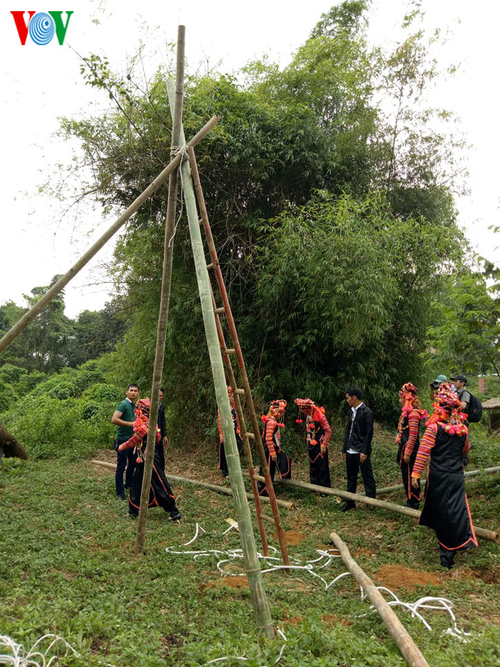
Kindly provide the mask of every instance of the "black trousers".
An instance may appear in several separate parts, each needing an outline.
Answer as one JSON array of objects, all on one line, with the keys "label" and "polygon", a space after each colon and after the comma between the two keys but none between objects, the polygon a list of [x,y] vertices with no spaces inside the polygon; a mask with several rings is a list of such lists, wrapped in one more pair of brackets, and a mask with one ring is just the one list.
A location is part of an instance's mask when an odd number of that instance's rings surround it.
[{"label": "black trousers", "polygon": [[[365,487],[365,495],[372,498],[376,498],[376,485],[373,473],[370,456],[368,456],[364,463],[360,463],[360,454],[353,454],[345,453],[347,480],[347,492],[356,493],[358,474],[360,470]],[[353,501],[347,501],[350,503]]]}]

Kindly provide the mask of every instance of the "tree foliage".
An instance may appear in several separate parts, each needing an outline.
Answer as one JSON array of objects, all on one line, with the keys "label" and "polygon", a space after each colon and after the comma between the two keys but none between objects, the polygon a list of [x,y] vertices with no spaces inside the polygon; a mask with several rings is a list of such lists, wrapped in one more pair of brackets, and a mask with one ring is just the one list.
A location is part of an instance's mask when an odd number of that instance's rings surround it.
[{"label": "tree foliage", "polygon": [[[189,76],[185,85],[184,130],[190,138],[214,113],[222,120],[196,150],[214,236],[253,383],[263,401],[278,393],[289,398],[305,392],[331,406],[339,404],[346,382],[361,382],[381,415],[401,381],[419,381],[431,294],[439,290],[443,278],[461,262],[463,239],[454,221],[453,186],[460,168],[450,160],[458,143],[443,129],[450,116],[425,106],[425,92],[438,73],[422,31],[414,32],[391,53],[369,45],[366,37],[367,1],[347,1],[326,13],[283,70],[264,59],[250,64],[237,77],[219,73]],[[106,207],[121,210],[145,188],[170,159],[170,124],[166,91],[166,72],[161,68],[144,88],[135,83],[131,71],[123,78],[110,71],[107,61],[90,55],[83,67],[88,84],[107,91],[115,105],[107,113],[80,121],[65,119],[61,132],[81,140],[86,165],[91,167],[91,181],[86,185]],[[150,384],[160,287],[166,192],[158,191],[134,217],[116,245],[113,275],[124,300],[128,331],[117,352],[126,361],[119,373],[122,380]],[[195,410],[197,432],[208,433],[213,426],[213,395],[186,225],[181,221],[176,230],[172,300],[165,366],[167,393],[180,432],[194,427],[188,414]]]},{"label": "tree foliage", "polygon": [[486,374],[494,371],[500,378],[500,299],[498,293],[498,284],[488,285],[487,277],[495,272],[491,264],[487,263],[484,271],[471,271],[449,279],[447,286],[438,300],[433,301],[433,321],[427,331],[428,345],[431,351],[429,362],[437,367],[449,368],[455,372],[478,374]]}]

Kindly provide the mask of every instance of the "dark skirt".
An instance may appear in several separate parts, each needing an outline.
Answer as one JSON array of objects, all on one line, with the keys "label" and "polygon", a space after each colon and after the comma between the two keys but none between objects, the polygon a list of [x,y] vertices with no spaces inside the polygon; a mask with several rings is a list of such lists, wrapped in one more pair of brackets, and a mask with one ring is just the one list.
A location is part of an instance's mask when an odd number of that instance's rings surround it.
[{"label": "dark skirt", "polygon": [[414,488],[411,483],[411,476],[418,450],[417,444],[414,448],[408,464],[403,460],[405,444],[400,444],[398,451],[397,461],[400,466],[403,484],[405,489],[405,493],[408,505],[414,508],[418,508],[421,497],[420,479],[418,489]]},{"label": "dark skirt", "polygon": [[[175,497],[169,484],[162,466],[161,456],[156,447],[154,457],[148,507],[162,507],[167,513],[174,514],[178,512],[175,501]],[[144,473],[144,457],[141,457],[141,463],[136,463],[129,501],[129,514],[134,515],[138,514],[140,507],[141,492]]]},{"label": "dark skirt", "polygon": [[[218,467],[224,475],[224,476],[228,476],[228,467],[225,452],[224,442],[219,442],[219,452]],[[236,436],[236,440],[240,457],[243,449],[243,443],[242,439],[239,434],[235,434]]]},{"label": "dark skirt", "polygon": [[466,495],[463,471],[449,473],[433,470],[431,462],[424,495],[424,504],[420,518],[419,523],[435,530],[438,541],[442,548],[454,551],[478,546]]},{"label": "dark skirt", "polygon": [[320,444],[312,445],[308,444],[308,449],[310,465],[310,483],[312,484],[331,488],[331,484],[328,454],[328,447],[323,455],[322,455]]},{"label": "dark skirt", "polygon": [[[291,459],[281,449],[277,454],[277,460],[273,461],[266,446],[264,444],[264,448],[272,481],[274,481],[276,471],[278,471],[280,479],[291,479]],[[261,482],[258,482],[258,487],[259,495],[266,496],[268,495],[265,483]],[[259,475],[263,474],[262,468],[260,468]]]}]

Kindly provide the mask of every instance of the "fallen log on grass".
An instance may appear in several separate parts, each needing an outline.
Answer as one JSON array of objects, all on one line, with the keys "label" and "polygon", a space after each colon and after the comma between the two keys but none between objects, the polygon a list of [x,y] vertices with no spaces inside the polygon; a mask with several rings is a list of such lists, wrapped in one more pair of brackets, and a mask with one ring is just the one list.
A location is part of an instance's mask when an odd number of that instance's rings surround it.
[{"label": "fallen log on grass", "polygon": [[[232,495],[233,493],[230,488],[186,478],[167,473],[167,479],[179,482],[192,484],[226,495]],[[91,460],[91,463],[97,465],[115,470],[117,466],[114,464],[97,460]],[[291,502],[281,500],[277,500],[278,505],[289,510],[293,508],[293,503]],[[265,502],[269,502],[269,498],[265,497],[261,497],[261,501]],[[253,501],[253,494],[247,493],[248,498]]]},{"label": "fallen log on grass", "polygon": [[352,558],[346,545],[340,537],[333,531],[330,535],[331,540],[339,550],[343,561],[369,598],[380,615],[404,658],[410,667],[429,667],[428,663],[414,642],[406,629],[390,606],[384,598],[373,582]]},{"label": "fallen log on grass", "polygon": [[8,458],[12,457],[16,457],[24,460],[28,459],[28,455],[25,449],[11,433],[10,433],[0,421],[0,468],[2,465],[2,457]]},{"label": "fallen log on grass", "polygon": [[[294,480],[287,480],[277,478],[274,483],[278,483],[286,485],[305,489],[319,493],[336,496],[348,501],[358,502],[375,507],[391,511],[417,519],[420,517],[421,512],[413,509],[390,502],[367,497],[359,494],[355,494],[345,491],[311,484]],[[484,539],[498,543],[500,542],[500,532],[474,527],[476,535]],[[264,478],[256,474],[255,479],[259,481],[264,481]]]},{"label": "fallen log on grass", "polygon": [[[469,471],[464,472],[464,478],[474,477],[483,474],[491,474],[495,473],[500,472],[500,466],[499,466]],[[398,484],[392,486],[377,488],[377,495],[387,494],[396,491],[402,490],[405,486],[402,484]]]}]

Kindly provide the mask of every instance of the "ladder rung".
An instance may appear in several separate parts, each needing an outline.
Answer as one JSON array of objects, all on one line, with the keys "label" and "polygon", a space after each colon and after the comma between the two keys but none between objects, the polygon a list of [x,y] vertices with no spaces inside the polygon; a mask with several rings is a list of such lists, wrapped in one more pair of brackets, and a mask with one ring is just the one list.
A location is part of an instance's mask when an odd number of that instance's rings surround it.
[{"label": "ladder rung", "polygon": [[214,268],[214,264],[212,263],[211,263],[207,265],[207,269],[209,269],[209,270]]},{"label": "ladder rung", "polygon": [[225,313],[225,308],[223,307],[218,307],[220,308],[216,308],[215,311],[216,314],[221,314]]},{"label": "ladder rung", "polygon": [[254,434],[250,432],[246,432],[246,436],[250,439],[255,439],[255,435]]},{"label": "ladder rung", "polygon": [[199,221],[200,226],[204,224],[204,222],[202,218],[200,218]]},{"label": "ladder rung", "polygon": [[241,388],[237,388],[235,392],[235,393],[240,395],[244,395],[246,394],[245,390]]},{"label": "ladder rung", "polygon": [[225,350],[224,348],[224,353],[227,354],[235,354],[236,352],[234,348],[226,348]]}]

